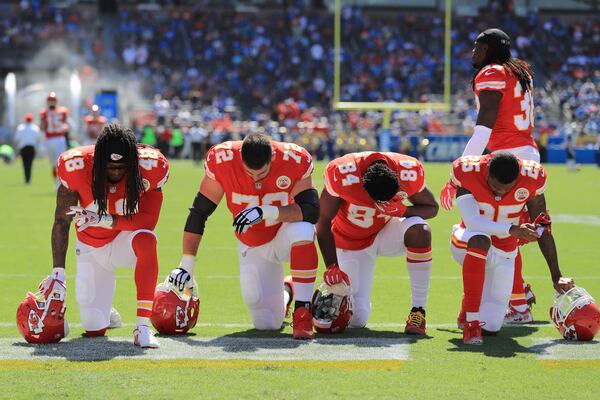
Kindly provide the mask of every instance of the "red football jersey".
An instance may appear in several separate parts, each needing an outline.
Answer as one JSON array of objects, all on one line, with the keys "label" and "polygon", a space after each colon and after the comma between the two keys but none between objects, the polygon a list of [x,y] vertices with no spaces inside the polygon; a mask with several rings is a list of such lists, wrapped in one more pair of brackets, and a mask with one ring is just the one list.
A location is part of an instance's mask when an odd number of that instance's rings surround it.
[{"label": "red football jersey", "polygon": [[67,123],[68,113],[68,108],[58,106],[54,109],[42,109],[40,113],[40,117],[42,121],[42,126],[45,126],[45,132],[46,138],[58,137],[63,136],[67,132],[69,128]]},{"label": "red football jersey", "polygon": [[103,128],[106,123],[106,118],[103,116],[99,116],[95,117],[89,115],[85,117],[85,121],[87,126],[86,131],[88,138],[92,140],[96,140],[100,134]]},{"label": "red football jersey", "polygon": [[[272,155],[271,168],[267,176],[256,183],[245,171],[241,155],[242,141],[229,141],[212,147],[207,153],[205,165],[206,176],[220,183],[225,193],[228,207],[233,216],[247,208],[262,205],[269,205],[286,206],[294,202],[290,194],[296,182],[309,177],[313,170],[312,156],[303,148],[293,143],[272,142],[273,151]],[[235,233],[238,239],[248,246],[255,247],[267,243],[273,239],[281,226],[281,222],[271,223],[265,221],[253,226],[244,234]]]},{"label": "red football jersey", "polygon": [[[504,222],[519,225],[523,209],[528,201],[538,195],[544,193],[547,176],[544,168],[536,161],[519,160],[520,170],[516,183],[510,192],[502,197],[495,196],[487,184],[489,163],[492,155],[483,156],[465,156],[454,161],[451,179],[456,185],[462,187],[472,193],[479,206],[481,215],[495,222]],[[509,252],[514,251],[517,247],[517,239],[508,235],[501,237],[492,235],[492,244],[498,249]]]},{"label": "red football jersey", "polygon": [[481,69],[475,79],[475,94],[477,107],[479,111],[479,92],[484,91],[501,91],[502,97],[497,116],[487,147],[490,151],[527,146],[538,148],[531,134],[534,124],[534,110],[532,90],[524,92],[517,78],[508,71],[501,65],[491,64]]},{"label": "red football jersey", "polygon": [[[85,208],[97,212],[97,206],[93,200],[92,187],[92,171],[94,155],[94,146],[84,146],[69,150],[61,155],[57,162],[57,173],[62,185],[70,190],[78,193],[80,205]],[[169,165],[167,160],[158,150],[148,147],[138,147],[140,170],[145,192],[157,189],[163,186],[167,182],[169,171]],[[100,247],[112,241],[120,232],[119,230],[100,227],[89,227],[81,232],[77,232],[77,236],[80,241],[94,247]],[[125,178],[116,184],[109,184],[108,205],[107,213],[115,215],[124,215],[124,208],[126,195],[125,190]],[[144,194],[142,193],[139,204],[144,203]]]},{"label": "red football jersey", "polygon": [[400,190],[398,194],[402,199],[406,199],[423,190],[425,186],[425,178],[422,164],[415,158],[403,154],[388,152],[384,153],[370,152],[363,152],[359,153],[351,153],[330,162],[326,168],[324,179],[327,192],[333,196],[341,198],[343,202],[332,223],[332,232],[334,236],[337,248],[349,250],[361,250],[371,245],[374,241],[376,236],[391,218],[380,211],[361,184],[361,178],[368,167],[376,161],[382,160],[397,174],[400,185]]}]

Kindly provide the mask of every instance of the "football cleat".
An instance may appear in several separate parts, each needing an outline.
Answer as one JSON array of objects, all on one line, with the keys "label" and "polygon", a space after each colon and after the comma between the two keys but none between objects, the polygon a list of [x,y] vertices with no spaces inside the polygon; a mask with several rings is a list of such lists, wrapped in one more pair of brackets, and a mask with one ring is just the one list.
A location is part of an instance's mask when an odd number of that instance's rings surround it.
[{"label": "football cleat", "polygon": [[134,331],[134,345],[144,348],[159,348],[160,344],[148,326],[144,325],[138,325]]},{"label": "football cleat", "polygon": [[113,306],[110,311],[110,315],[109,324],[107,328],[110,329],[122,328],[122,319],[120,314]]},{"label": "football cleat", "polygon": [[422,308],[413,308],[409,314],[407,319],[404,334],[420,335],[426,335],[426,324],[425,313]]},{"label": "football cleat", "polygon": [[312,317],[310,310],[304,307],[300,307],[295,309],[293,315],[293,320],[292,324],[293,332],[293,338],[299,340],[310,340],[314,338],[313,326],[313,322]]},{"label": "football cleat", "polygon": [[196,292],[197,284],[192,280],[193,286],[191,287],[187,284],[183,286],[183,290],[178,289],[181,287],[167,277],[164,282],[156,286],[153,304],[152,313],[150,320],[155,329],[160,333],[169,335],[186,333],[196,325],[199,313],[199,309],[200,301]]},{"label": "football cleat", "polygon": [[287,318],[290,316],[290,312],[291,304],[293,303],[294,293],[294,289],[293,280],[291,275],[289,275],[284,278],[284,287],[288,287],[289,289],[290,297],[285,307],[285,318]]},{"label": "football cleat", "polygon": [[480,322],[476,320],[473,321],[467,321],[464,326],[463,333],[463,343],[470,345],[483,345],[482,331]]},{"label": "football cleat", "polygon": [[351,287],[343,282],[330,286],[325,283],[320,285],[313,295],[311,308],[312,320],[315,330],[319,333],[334,334],[341,333],[346,329],[353,314],[352,305]]},{"label": "football cleat", "polygon": [[505,314],[504,321],[504,325],[515,325],[531,323],[533,322],[532,314],[529,306],[525,312],[521,312],[509,305],[509,307]]},{"label": "football cleat", "polygon": [[564,293],[554,293],[554,303],[550,310],[550,316],[555,326],[563,337],[567,340],[586,341],[591,341],[600,329],[600,312],[593,298],[585,289],[576,286]]}]

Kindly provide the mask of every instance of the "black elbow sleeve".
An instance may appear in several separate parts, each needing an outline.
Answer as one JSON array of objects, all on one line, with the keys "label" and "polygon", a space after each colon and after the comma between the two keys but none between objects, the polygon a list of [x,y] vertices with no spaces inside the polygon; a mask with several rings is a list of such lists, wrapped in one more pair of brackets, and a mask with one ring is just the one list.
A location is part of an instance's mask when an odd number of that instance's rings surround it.
[{"label": "black elbow sleeve", "polygon": [[303,220],[304,221],[314,224],[318,221],[319,217],[320,208],[318,194],[317,190],[313,188],[302,191],[294,197],[294,200],[300,208],[302,212]]},{"label": "black elbow sleeve", "polygon": [[202,234],[204,233],[205,223],[208,217],[213,213],[217,206],[217,205],[201,193],[198,193],[194,199],[193,206],[189,209],[189,213],[184,230],[184,231],[203,235]]}]

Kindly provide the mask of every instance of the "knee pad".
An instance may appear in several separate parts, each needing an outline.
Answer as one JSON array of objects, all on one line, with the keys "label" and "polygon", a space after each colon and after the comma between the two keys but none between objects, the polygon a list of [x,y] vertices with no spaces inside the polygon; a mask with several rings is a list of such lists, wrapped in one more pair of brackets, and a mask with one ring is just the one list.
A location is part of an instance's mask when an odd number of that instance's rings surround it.
[{"label": "knee pad", "polygon": [[243,298],[246,305],[251,308],[260,304],[262,290],[260,281],[258,278],[258,274],[256,265],[250,264],[245,264],[240,270],[240,284]]},{"label": "knee pad", "polygon": [[288,230],[288,236],[290,243],[294,243],[304,241],[313,241],[315,233],[315,227],[313,224],[303,221],[295,222],[289,223]]},{"label": "knee pad", "polygon": [[93,283],[93,272],[90,270],[94,267],[90,264],[85,264],[81,263],[78,267],[76,275],[76,300],[80,308],[87,306],[93,303],[96,297],[96,293],[95,287]]},{"label": "knee pad", "polygon": [[354,328],[361,328],[367,325],[371,310],[371,305],[369,299],[358,299],[354,298],[353,301],[353,315],[349,323],[349,327]]}]

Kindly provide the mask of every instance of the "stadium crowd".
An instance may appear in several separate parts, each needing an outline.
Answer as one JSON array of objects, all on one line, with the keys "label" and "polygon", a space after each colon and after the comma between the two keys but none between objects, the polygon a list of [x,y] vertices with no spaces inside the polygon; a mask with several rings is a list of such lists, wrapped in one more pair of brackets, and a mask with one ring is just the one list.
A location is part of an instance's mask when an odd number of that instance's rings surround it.
[{"label": "stadium crowd", "polygon": [[[138,83],[147,98],[153,98],[153,119],[136,119],[139,136],[169,147],[171,156],[192,155],[192,148],[205,149],[207,145],[255,131],[264,131],[304,145],[316,154],[333,156],[339,146],[343,152],[373,147],[382,121],[380,113],[336,112],[331,108],[333,89],[333,15],[327,11],[293,6],[260,12],[240,12],[196,6],[177,7],[172,5],[159,11],[122,7],[117,16],[97,18],[96,9],[88,7],[59,8],[37,1],[22,0],[18,6],[20,12],[5,13],[0,26],[0,54],[32,54],[51,41],[62,41],[81,56],[81,67],[92,66],[101,75],[103,70],[118,68],[129,79]],[[471,133],[476,114],[470,82],[473,71],[470,55],[476,34],[487,26],[499,26],[513,37],[513,55],[532,63],[535,71],[536,133],[543,145],[546,136],[555,134],[596,137],[600,131],[600,20],[596,17],[543,17],[533,12],[522,18],[510,13],[485,12],[477,17],[454,17],[452,29],[452,113],[398,111],[392,115],[392,143],[400,149],[408,144],[407,137],[438,133]],[[341,99],[345,101],[402,101],[417,102],[440,101],[443,90],[444,50],[444,26],[442,13],[424,12],[419,14],[347,7],[342,10],[342,38]]]}]

